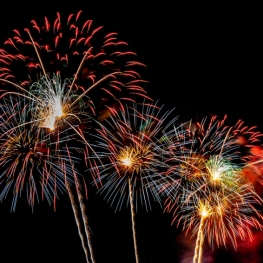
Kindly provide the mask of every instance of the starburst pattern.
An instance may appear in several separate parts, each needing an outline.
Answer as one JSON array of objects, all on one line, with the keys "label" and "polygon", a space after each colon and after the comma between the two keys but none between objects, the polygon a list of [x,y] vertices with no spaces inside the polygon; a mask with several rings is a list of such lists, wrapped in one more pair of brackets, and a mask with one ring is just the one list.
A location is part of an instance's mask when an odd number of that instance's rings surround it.
[{"label": "starburst pattern", "polygon": [[98,158],[95,158],[96,165],[93,165],[92,171],[96,180],[98,187],[102,182],[102,187],[100,187],[100,192],[105,193],[105,197],[112,202],[117,201],[116,209],[120,209],[125,200],[129,201],[128,188],[128,179],[130,178],[134,194],[134,198],[143,204],[148,210],[150,207],[150,196],[153,196],[157,201],[161,202],[157,194],[152,191],[151,187],[145,187],[149,183],[150,177],[156,175],[164,164],[162,144],[163,139],[162,134],[175,120],[168,122],[169,111],[162,115],[162,110],[153,104],[136,105],[134,104],[119,111],[112,111],[111,117],[101,128],[97,130],[98,135],[94,135],[98,140],[93,144]]}]

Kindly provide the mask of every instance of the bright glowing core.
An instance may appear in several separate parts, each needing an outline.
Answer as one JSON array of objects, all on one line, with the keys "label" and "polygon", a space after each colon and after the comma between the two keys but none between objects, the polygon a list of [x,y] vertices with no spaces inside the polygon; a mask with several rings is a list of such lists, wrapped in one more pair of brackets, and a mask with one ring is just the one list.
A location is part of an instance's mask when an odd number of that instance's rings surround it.
[{"label": "bright glowing core", "polygon": [[58,117],[62,117],[63,115],[63,111],[61,103],[59,97],[56,97],[55,100],[55,116]]},{"label": "bright glowing core", "polygon": [[122,163],[126,166],[130,166],[131,164],[132,163],[130,158],[124,158],[123,160],[122,158]]},{"label": "bright glowing core", "polygon": [[220,176],[220,172],[219,171],[215,171],[212,175],[212,178],[214,181],[219,180]]},{"label": "bright glowing core", "polygon": [[206,208],[204,208],[200,211],[202,212],[200,213],[203,218],[208,217],[209,214]]}]

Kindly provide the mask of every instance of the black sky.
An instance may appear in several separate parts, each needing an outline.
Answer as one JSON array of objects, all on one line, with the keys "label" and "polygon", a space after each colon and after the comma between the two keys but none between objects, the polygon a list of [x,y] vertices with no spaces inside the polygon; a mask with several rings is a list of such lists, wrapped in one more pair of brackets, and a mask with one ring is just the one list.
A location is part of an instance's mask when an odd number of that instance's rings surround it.
[{"label": "black sky", "polygon": [[[54,2],[36,2],[32,5],[27,0],[19,3],[7,2],[1,6],[0,25],[0,48],[4,46],[3,41],[12,35],[13,28],[21,29],[28,26],[32,19],[42,20],[44,16],[54,16],[57,11],[65,15],[82,10],[87,17],[106,27],[110,31],[119,32],[119,37],[129,43],[131,49],[138,54],[138,60],[146,64],[145,77],[149,80],[148,91],[149,95],[163,103],[169,108],[176,108],[176,112],[184,119],[189,119],[197,116],[204,117],[211,114],[228,115],[231,120],[243,119],[249,125],[257,125],[263,132],[262,115],[262,17],[258,13],[258,6],[220,6],[215,4],[211,6],[183,5],[161,2],[147,4],[137,1],[119,4],[109,1],[101,2],[75,0],[70,4]],[[9,214],[10,202],[4,202],[0,207],[1,262],[14,262],[18,259],[22,262],[85,262],[84,254],[82,250],[69,200],[66,195],[58,199],[56,212],[43,202],[36,206],[33,214],[26,204],[25,198],[19,200],[17,212]],[[132,237],[130,223],[129,208],[117,213],[105,203],[103,199],[91,191],[87,207],[97,263],[111,262],[118,263],[134,263]],[[183,237],[175,226],[170,226],[171,216],[163,213],[161,209],[154,205],[152,212],[147,213],[142,209],[138,212],[137,219],[139,252],[142,258],[141,263],[170,262],[188,263],[192,261],[193,242],[183,242]],[[247,254],[246,246],[241,242],[241,249],[234,253],[231,249],[221,249],[214,252],[205,252],[206,262],[233,262],[237,263],[246,262],[258,263],[252,257],[257,258],[257,251]],[[255,249],[260,249],[258,244]]]}]

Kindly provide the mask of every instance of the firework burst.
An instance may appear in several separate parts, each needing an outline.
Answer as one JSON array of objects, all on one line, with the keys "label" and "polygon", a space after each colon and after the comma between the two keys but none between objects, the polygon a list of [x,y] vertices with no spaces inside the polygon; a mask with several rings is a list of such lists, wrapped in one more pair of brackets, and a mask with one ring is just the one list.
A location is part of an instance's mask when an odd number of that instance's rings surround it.
[{"label": "firework burst", "polygon": [[262,217],[256,208],[263,202],[256,193],[252,184],[247,180],[242,172],[242,169],[250,158],[249,151],[242,152],[240,146],[237,142],[237,138],[241,136],[245,138],[247,142],[246,147],[249,149],[253,144],[259,140],[260,134],[252,128],[245,127],[240,120],[235,126],[226,126],[226,117],[220,122],[216,117],[212,117],[208,124],[205,119],[201,124],[197,124],[193,130],[189,124],[189,129],[186,135],[190,138],[188,146],[186,145],[181,159],[178,159],[177,144],[177,140],[174,147],[170,147],[170,157],[166,161],[171,164],[165,176],[170,180],[159,186],[159,189],[164,189],[167,196],[165,206],[165,210],[170,212],[173,211],[173,222],[177,221],[177,225],[182,225],[184,230],[188,233],[192,230],[192,236],[197,235],[195,253],[193,263],[201,262],[202,256],[202,247],[206,237],[213,248],[215,242],[218,246],[225,245],[227,240],[230,240],[235,248],[237,245],[237,238],[244,239],[248,237],[252,238],[252,228],[262,229]]},{"label": "firework burst", "polygon": [[107,100],[119,102],[119,98],[130,100],[134,96],[147,96],[142,86],[145,82],[137,71],[145,65],[136,60],[136,53],[130,51],[127,43],[118,39],[118,36],[116,32],[106,33],[102,26],[95,26],[93,20],[82,20],[82,10],[75,14],[71,14],[66,18],[57,13],[53,21],[45,17],[42,23],[32,20],[31,26],[23,30],[13,29],[14,35],[5,41],[5,49],[0,49],[0,73],[1,83],[7,85],[9,90],[11,82],[21,87],[26,88],[38,81],[44,75],[45,77],[60,74],[62,80],[68,79],[72,82],[70,88],[74,87],[82,92],[90,92],[96,85],[96,96],[92,99],[100,98],[96,103],[101,103],[101,98],[106,96]]},{"label": "firework burst", "polygon": [[[64,129],[68,128],[66,124],[69,123],[82,123],[82,118],[78,117],[81,115],[87,115],[89,111],[85,105],[84,101],[79,105],[75,103],[72,110],[71,106],[74,101],[78,99],[79,95],[75,92],[68,88],[69,84],[66,80],[62,83],[59,75],[54,75],[52,79],[46,79],[46,77],[42,77],[39,81],[34,83],[30,88],[30,93],[32,97],[32,104],[31,108],[36,113],[34,119],[39,123],[39,127],[48,128],[51,130],[57,129]],[[88,98],[84,98],[88,101]]]},{"label": "firework burst", "polygon": [[[105,198],[112,203],[117,201],[116,210],[120,209],[125,201],[128,205],[129,196],[126,188],[128,185],[128,178],[130,178],[134,189],[137,193],[133,198],[139,198],[139,202],[146,207],[147,211],[151,207],[149,198],[152,194],[158,202],[159,200],[151,188],[145,187],[149,178],[147,175],[154,175],[159,173],[159,169],[164,165],[162,142],[165,138],[161,136],[167,128],[176,120],[168,121],[169,111],[162,115],[162,109],[153,104],[144,104],[140,105],[134,104],[118,111],[112,110],[112,114],[110,119],[96,131],[99,134],[94,136],[97,140],[94,146],[97,156],[94,160],[96,164],[91,170],[96,178],[96,183],[100,188],[100,192],[106,194]],[[98,171],[100,176],[95,176]],[[102,187],[100,187],[101,182],[104,182]]]},{"label": "firework burst", "polygon": [[[26,190],[28,203],[33,207],[36,199],[39,200],[39,195],[46,198],[50,204],[56,201],[57,193],[61,191],[65,191],[65,182],[71,184],[73,181],[73,176],[65,148],[61,144],[58,148],[56,136],[63,136],[59,133],[55,135],[38,128],[35,122],[33,122],[28,100],[10,96],[5,98],[1,101],[0,108],[1,113],[0,122],[1,131],[0,144],[1,187],[2,185],[1,200],[5,198],[10,190],[13,189],[13,195],[12,210],[14,211],[16,206],[17,198]],[[64,142],[70,140],[70,136],[64,138]],[[75,157],[74,161],[78,160]]]},{"label": "firework burst", "polygon": [[139,262],[136,240],[135,221],[135,211],[139,202],[146,207],[147,210],[151,208],[151,196],[156,201],[161,203],[160,197],[155,191],[153,187],[149,187],[151,178],[159,173],[164,164],[162,144],[164,131],[174,123],[175,119],[168,121],[169,112],[162,114],[162,110],[155,105],[145,103],[141,105],[135,104],[119,111],[113,111],[110,119],[97,130],[97,140],[94,146],[97,156],[94,160],[95,165],[93,165],[91,171],[96,178],[95,182],[100,191],[111,204],[116,203],[116,210],[121,208],[124,202],[131,207],[132,223],[136,261]]}]

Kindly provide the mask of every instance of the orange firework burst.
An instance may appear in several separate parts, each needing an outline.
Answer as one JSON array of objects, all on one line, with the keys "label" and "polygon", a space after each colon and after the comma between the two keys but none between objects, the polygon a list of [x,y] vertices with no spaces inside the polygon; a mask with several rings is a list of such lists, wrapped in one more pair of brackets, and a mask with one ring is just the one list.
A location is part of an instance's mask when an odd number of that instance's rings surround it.
[{"label": "orange firework burst", "polygon": [[194,259],[194,263],[201,262],[202,256],[202,245],[206,237],[213,248],[215,242],[218,246],[225,245],[228,238],[236,248],[237,244],[237,238],[244,239],[248,237],[252,240],[252,232],[251,227],[262,229],[261,223],[263,218],[257,209],[257,206],[262,204],[262,201],[256,193],[252,184],[247,180],[242,172],[242,168],[250,158],[250,154],[242,155],[236,137],[241,136],[246,137],[247,143],[246,147],[251,147],[254,143],[258,141],[260,134],[252,128],[245,127],[240,120],[235,126],[226,126],[226,119],[219,121],[213,116],[208,124],[204,120],[201,124],[197,124],[198,130],[190,130],[186,135],[190,136],[189,146],[185,145],[185,150],[181,159],[178,159],[178,155],[176,146],[170,148],[170,157],[167,161],[171,165],[166,174],[167,177],[172,180],[166,181],[158,189],[166,189],[165,193],[168,193],[165,210],[170,212],[173,211],[173,222],[177,221],[178,225],[182,223],[183,229],[187,232],[192,231],[192,236],[197,235]]}]

